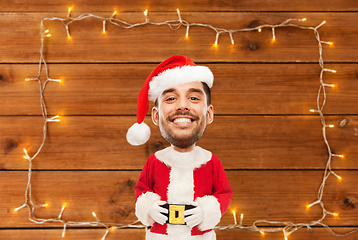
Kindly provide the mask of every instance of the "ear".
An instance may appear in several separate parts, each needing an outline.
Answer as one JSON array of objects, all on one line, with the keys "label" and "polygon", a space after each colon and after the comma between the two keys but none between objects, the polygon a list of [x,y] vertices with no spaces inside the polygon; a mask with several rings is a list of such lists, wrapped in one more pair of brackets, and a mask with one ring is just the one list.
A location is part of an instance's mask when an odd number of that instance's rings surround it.
[{"label": "ear", "polygon": [[207,124],[211,124],[213,122],[214,118],[214,110],[213,105],[210,104],[208,108],[207,115]]},{"label": "ear", "polygon": [[159,125],[159,120],[158,111],[157,107],[154,106],[152,109],[151,118],[152,118],[152,122],[157,126]]}]

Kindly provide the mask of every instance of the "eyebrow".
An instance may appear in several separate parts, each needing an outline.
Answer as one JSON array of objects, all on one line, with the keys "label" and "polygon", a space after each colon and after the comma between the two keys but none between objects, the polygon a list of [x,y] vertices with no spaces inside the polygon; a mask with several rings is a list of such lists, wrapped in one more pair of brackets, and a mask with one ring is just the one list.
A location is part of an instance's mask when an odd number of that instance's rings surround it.
[{"label": "eyebrow", "polygon": [[[190,88],[188,91],[189,93],[194,92],[200,93],[200,94],[204,96],[204,93],[201,89],[197,88]],[[165,90],[164,90],[161,95],[163,96],[164,95],[168,93],[174,92],[177,90],[174,88],[170,88]]]}]

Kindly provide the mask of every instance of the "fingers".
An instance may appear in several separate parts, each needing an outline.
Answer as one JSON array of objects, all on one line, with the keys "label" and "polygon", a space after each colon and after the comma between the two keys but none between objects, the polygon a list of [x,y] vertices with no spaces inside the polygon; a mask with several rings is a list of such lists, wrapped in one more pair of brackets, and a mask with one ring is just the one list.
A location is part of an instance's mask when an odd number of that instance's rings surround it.
[{"label": "fingers", "polygon": [[152,204],[149,214],[152,219],[156,222],[162,225],[166,223],[167,219],[168,219],[167,216],[166,216],[161,213],[168,214],[168,210],[167,209],[160,206],[166,203],[165,201],[157,201]]},{"label": "fingers", "polygon": [[193,227],[198,225],[203,221],[204,215],[202,210],[198,203],[195,202],[191,205],[195,206],[195,208],[184,211],[185,221],[189,227]]},{"label": "fingers", "polygon": [[192,215],[195,214],[200,211],[196,206],[195,208],[187,210],[184,211],[184,216]]},{"label": "fingers", "polygon": [[192,216],[185,217],[185,221],[190,228],[191,226],[191,228],[198,225],[202,222],[202,217],[198,215],[190,215]]}]

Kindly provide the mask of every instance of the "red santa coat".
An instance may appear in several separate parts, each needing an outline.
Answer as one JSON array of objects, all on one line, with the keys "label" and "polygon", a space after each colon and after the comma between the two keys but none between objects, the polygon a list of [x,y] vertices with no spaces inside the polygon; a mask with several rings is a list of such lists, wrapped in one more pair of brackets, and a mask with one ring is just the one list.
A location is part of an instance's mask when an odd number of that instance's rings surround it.
[{"label": "red santa coat", "polygon": [[[185,153],[177,152],[171,146],[165,149],[157,152],[149,157],[142,171],[135,188],[136,200],[136,215],[143,224],[152,227],[147,233],[146,239],[175,240],[184,239],[207,240],[216,239],[215,234],[212,228],[218,224],[222,216],[226,211],[231,201],[233,193],[222,165],[219,159],[210,152],[197,146],[191,152]],[[158,224],[149,216],[150,207],[152,203],[159,200],[163,200],[170,204],[190,204],[196,201],[202,207],[204,214],[203,222],[196,227],[192,228],[186,225]]]}]

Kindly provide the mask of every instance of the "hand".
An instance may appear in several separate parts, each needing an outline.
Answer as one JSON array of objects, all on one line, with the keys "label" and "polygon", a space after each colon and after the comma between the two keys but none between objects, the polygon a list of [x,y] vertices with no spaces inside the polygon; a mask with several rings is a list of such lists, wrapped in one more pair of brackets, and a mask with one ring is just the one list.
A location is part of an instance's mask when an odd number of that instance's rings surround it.
[{"label": "hand", "polygon": [[[193,227],[198,225],[202,222],[204,218],[204,214],[202,209],[200,205],[196,202],[190,204],[196,207],[195,208],[184,211],[185,221],[189,227],[193,228]],[[191,216],[188,216],[189,215]],[[187,216],[189,217],[186,217]]]},{"label": "hand", "polygon": [[164,201],[156,201],[151,205],[149,213],[150,217],[156,222],[162,225],[165,224],[168,218],[168,217],[161,213],[168,214],[168,209],[162,207],[159,205],[163,205],[167,203]]}]

